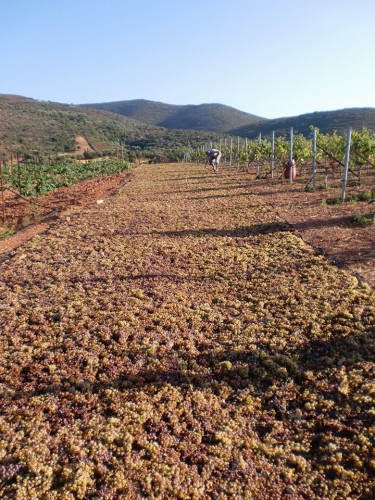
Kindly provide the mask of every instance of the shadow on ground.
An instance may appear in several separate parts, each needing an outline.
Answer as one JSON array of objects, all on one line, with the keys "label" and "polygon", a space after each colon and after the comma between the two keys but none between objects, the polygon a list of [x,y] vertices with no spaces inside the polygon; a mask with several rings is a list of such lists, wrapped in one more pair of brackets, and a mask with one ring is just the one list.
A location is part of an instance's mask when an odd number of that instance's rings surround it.
[{"label": "shadow on ground", "polygon": [[270,234],[279,232],[292,231],[295,229],[286,222],[271,222],[273,223],[255,224],[251,226],[239,227],[232,229],[220,229],[212,228],[192,229],[188,229],[177,231],[170,231],[154,232],[153,234],[170,237],[184,237],[193,236],[200,237],[204,236],[225,237],[243,237],[254,236],[264,234]]}]

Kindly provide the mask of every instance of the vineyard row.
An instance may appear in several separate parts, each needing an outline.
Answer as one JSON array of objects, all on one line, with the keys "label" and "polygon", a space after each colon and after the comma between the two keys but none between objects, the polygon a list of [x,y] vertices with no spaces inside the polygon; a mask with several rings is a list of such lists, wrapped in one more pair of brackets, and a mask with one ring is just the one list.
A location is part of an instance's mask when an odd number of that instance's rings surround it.
[{"label": "vineyard row", "polygon": [[207,150],[213,147],[219,149],[222,153],[222,163],[255,174],[257,178],[266,176],[286,179],[292,184],[294,178],[294,174],[291,169],[295,162],[296,169],[307,183],[306,189],[316,190],[319,174],[324,176],[324,187],[328,187],[328,176],[339,178],[341,183],[341,198],[345,198],[347,185],[365,183],[374,184],[375,170],[375,134],[366,128],[360,132],[349,129],[346,135],[335,132],[331,134],[322,134],[314,127],[311,138],[307,138],[301,134],[294,134],[292,128],[288,138],[273,135],[269,139],[262,138],[260,134],[256,140],[225,138],[186,151],[184,161],[201,162],[205,160]]}]

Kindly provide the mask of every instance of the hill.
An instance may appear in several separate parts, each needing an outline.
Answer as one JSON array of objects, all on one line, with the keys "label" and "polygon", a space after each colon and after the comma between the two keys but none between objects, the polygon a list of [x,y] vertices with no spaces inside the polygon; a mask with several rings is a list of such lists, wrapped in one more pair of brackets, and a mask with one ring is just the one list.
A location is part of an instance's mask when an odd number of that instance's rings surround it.
[{"label": "hill", "polygon": [[122,115],[92,108],[84,108],[72,105],[42,101],[20,96],[0,94],[0,158],[6,158],[17,153],[24,154],[30,154],[36,151],[42,154],[77,153],[77,137],[84,137],[92,149],[96,151],[112,150],[119,147],[120,142],[128,150],[167,154],[178,148],[184,148],[188,145],[195,146],[210,140],[212,134],[196,131],[170,130],[137,121]]},{"label": "hill", "polygon": [[232,107],[216,103],[196,105],[172,105],[154,101],[142,100],[133,100],[92,104],[82,104],[83,107],[109,111],[132,118],[144,123],[174,129],[201,130],[219,132],[223,133],[230,129],[265,121],[268,121],[264,118],[241,111]]},{"label": "hill", "polygon": [[[16,154],[29,155],[36,152],[40,155],[50,155],[64,153],[79,154],[77,137],[96,152],[112,151],[123,145],[126,151],[135,153],[141,151],[143,156],[153,156],[157,155],[174,158],[188,147],[195,147],[216,142],[225,135],[248,137],[269,136],[274,131],[279,135],[286,135],[293,126],[295,133],[311,134],[310,125],[317,126],[324,134],[336,130],[342,132],[350,126],[355,129],[368,128],[375,131],[375,108],[355,108],[332,111],[310,113],[298,116],[268,120],[248,114],[220,104],[204,104],[196,106],[177,106],[149,101],[122,101],[118,103],[108,103],[108,109],[98,109],[94,106],[107,106],[107,104],[79,106],[36,100],[21,96],[0,94],[0,159],[5,159]],[[248,120],[245,126],[241,120]],[[119,113],[127,112],[129,116]],[[158,126],[150,122],[158,122]]]},{"label": "hill", "polygon": [[250,139],[258,137],[260,132],[264,136],[270,136],[274,130],[277,135],[285,135],[289,133],[291,127],[293,127],[294,133],[300,133],[306,136],[311,134],[311,126],[315,126],[323,133],[331,133],[335,130],[341,133],[345,131],[350,127],[357,130],[361,130],[365,127],[371,130],[375,130],[375,108],[348,108],[346,109],[332,111],[316,112],[296,116],[273,119],[260,123],[245,126],[228,130],[231,135],[236,135]]}]

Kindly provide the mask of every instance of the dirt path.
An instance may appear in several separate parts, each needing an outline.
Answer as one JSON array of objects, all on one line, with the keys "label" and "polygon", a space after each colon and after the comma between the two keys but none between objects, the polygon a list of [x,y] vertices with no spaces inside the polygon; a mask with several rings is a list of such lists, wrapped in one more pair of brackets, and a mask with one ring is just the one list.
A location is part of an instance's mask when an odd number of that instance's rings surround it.
[{"label": "dirt path", "polygon": [[77,136],[76,139],[77,146],[76,153],[78,154],[82,154],[86,151],[93,151],[93,149],[87,140],[84,136]]},{"label": "dirt path", "polygon": [[8,259],[0,263],[0,421],[4,449],[0,457],[2,495],[9,497],[146,498],[371,498],[374,492],[373,463],[369,455],[373,405],[373,362],[375,306],[374,292],[344,269],[339,269],[307,245],[269,205],[226,172],[215,175],[194,164],[140,166],[115,195],[51,226],[48,230],[11,251]]}]

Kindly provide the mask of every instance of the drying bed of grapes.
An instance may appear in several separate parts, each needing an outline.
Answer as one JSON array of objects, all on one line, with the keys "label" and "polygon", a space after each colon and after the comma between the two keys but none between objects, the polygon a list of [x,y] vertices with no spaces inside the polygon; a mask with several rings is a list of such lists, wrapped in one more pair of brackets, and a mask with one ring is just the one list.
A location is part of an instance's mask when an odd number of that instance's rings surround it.
[{"label": "drying bed of grapes", "polygon": [[224,498],[253,499],[288,498],[371,499],[374,494],[374,345],[375,299],[371,288],[313,251],[258,197],[247,194],[245,188],[221,173],[215,175],[196,165],[173,164],[139,167],[118,194],[59,223],[9,254],[0,265],[0,494],[2,498],[45,499],[177,498],[181,499]]}]

